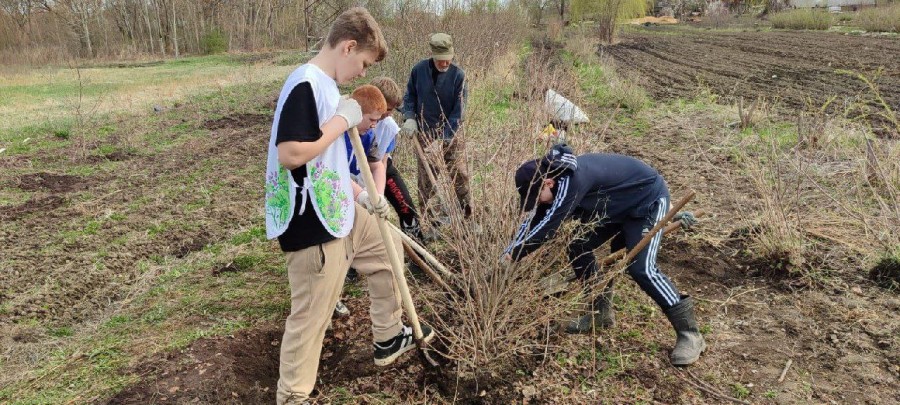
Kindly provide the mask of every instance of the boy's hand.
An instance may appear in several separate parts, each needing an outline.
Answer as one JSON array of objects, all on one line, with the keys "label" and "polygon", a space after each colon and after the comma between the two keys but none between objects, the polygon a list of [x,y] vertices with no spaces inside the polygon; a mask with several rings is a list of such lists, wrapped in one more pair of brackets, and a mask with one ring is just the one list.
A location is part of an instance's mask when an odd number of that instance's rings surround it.
[{"label": "boy's hand", "polygon": [[401,129],[402,134],[408,136],[414,135],[417,130],[417,124],[415,119],[410,118],[410,119],[405,120],[403,125]]},{"label": "boy's hand", "polygon": [[388,214],[388,205],[385,198],[378,196],[374,196],[377,198],[372,198],[366,190],[362,190],[357,197],[357,202],[365,207],[370,214],[379,216],[384,219]]},{"label": "boy's hand", "polygon": [[362,120],[362,112],[359,103],[355,100],[347,96],[343,96],[339,101],[336,109],[335,116],[339,116],[345,119],[348,125],[348,129],[359,125]]}]

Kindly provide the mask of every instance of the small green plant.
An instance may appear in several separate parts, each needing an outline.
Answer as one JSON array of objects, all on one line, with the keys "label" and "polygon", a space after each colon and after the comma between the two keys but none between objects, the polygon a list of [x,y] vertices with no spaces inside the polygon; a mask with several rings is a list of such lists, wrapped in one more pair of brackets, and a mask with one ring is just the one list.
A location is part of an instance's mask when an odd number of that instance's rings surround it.
[{"label": "small green plant", "polygon": [[805,30],[828,30],[832,24],[832,15],[825,11],[808,9],[797,9],[774,14],[769,18],[774,28],[782,29]]},{"label": "small green plant", "polygon": [[74,333],[72,328],[67,326],[56,328],[51,328],[48,332],[51,336],[56,337],[68,337],[73,335]]},{"label": "small green plant", "polygon": [[228,41],[225,34],[220,29],[216,28],[209,31],[202,36],[200,43],[201,49],[205,55],[214,54],[225,52],[228,50]]},{"label": "small green plant", "polygon": [[55,137],[61,139],[66,140],[70,138],[71,136],[71,131],[67,128],[62,128],[58,129],[55,129],[53,133]]},{"label": "small green plant", "polygon": [[750,390],[742,384],[738,383],[734,383],[732,386],[732,391],[734,396],[739,399],[747,399],[750,395]]},{"label": "small green plant", "polygon": [[769,390],[764,393],[764,397],[768,399],[773,399],[777,397],[778,393],[777,391],[773,390]]},{"label": "small green plant", "polygon": [[700,327],[700,333],[704,335],[707,335],[711,333],[712,332],[712,328],[709,324],[705,324]]}]

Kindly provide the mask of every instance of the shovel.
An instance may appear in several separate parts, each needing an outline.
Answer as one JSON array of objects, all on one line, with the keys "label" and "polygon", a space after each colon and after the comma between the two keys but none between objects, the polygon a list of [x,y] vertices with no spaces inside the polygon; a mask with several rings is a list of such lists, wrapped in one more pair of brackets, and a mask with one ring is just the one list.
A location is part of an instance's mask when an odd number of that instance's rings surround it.
[{"label": "shovel", "polygon": [[[567,277],[561,277],[557,275],[552,275],[544,278],[540,281],[544,288],[544,295],[548,296],[569,290],[569,284],[575,280],[574,275]],[[598,264],[603,267],[612,265],[626,257],[628,251],[624,248],[616,251],[599,260]],[[680,221],[676,221],[664,226],[662,231],[664,236],[679,230],[682,226]],[[669,213],[677,214],[680,210],[693,196],[693,190],[691,193],[673,206]],[[707,215],[704,211],[700,210],[695,212],[695,218],[701,218]],[[646,234],[641,243],[645,238],[648,244],[652,237],[656,232]],[[647,244],[637,245],[640,249],[634,250],[635,254]],[[659,223],[666,224],[665,220]]]},{"label": "shovel", "polygon": [[[426,344],[417,313],[414,306],[405,276],[403,263],[398,255],[388,224],[384,219],[376,215],[376,220],[388,254],[394,277],[401,295],[403,305],[413,329],[413,337],[426,365],[437,367],[438,363],[430,357],[426,349]],[[350,138],[357,165],[360,169],[367,189],[376,204],[384,197],[378,193],[374,181],[370,168],[366,163],[367,159],[356,126],[350,129]]]}]

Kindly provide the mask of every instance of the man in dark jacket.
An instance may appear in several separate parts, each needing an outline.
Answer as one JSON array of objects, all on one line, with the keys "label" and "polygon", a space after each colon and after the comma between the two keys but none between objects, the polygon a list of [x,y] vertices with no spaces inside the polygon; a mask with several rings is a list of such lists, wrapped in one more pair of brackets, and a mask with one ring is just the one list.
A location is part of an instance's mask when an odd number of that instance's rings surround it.
[{"label": "man in dark jacket", "polygon": [[[569,247],[569,257],[577,277],[584,283],[599,270],[593,251],[611,239],[611,250],[632,249],[669,211],[670,197],[665,181],[657,171],[638,159],[616,154],[596,153],[577,156],[565,145],[556,145],[543,159],[526,162],[516,170],[515,179],[522,211],[530,213],[505,253],[508,260],[517,260],[537,249],[554,234],[564,220],[572,218],[590,226],[589,232],[575,240]],[[627,272],[662,309],[676,331],[677,339],[671,358],[673,365],[688,365],[696,361],[706,346],[695,319],[693,298],[680,294],[670,279],[657,268],[656,259],[663,232],[659,231],[653,238],[651,243],[635,256]],[[566,330],[571,333],[588,333],[595,327],[610,327],[614,322],[612,303],[612,282],[592,304],[593,310],[568,324]]]},{"label": "man in dark jacket", "polygon": [[[451,36],[443,33],[432,34],[430,42],[433,57],[421,61],[414,66],[411,72],[403,104],[403,110],[405,121],[402,127],[403,133],[409,135],[417,134],[416,139],[427,154],[438,154],[444,161],[450,173],[459,204],[467,218],[471,213],[471,202],[463,139],[458,134],[467,95],[464,70],[452,63],[454,52]],[[427,209],[428,200],[436,193],[426,171],[430,166],[419,157],[418,162],[418,187],[421,205]]]}]

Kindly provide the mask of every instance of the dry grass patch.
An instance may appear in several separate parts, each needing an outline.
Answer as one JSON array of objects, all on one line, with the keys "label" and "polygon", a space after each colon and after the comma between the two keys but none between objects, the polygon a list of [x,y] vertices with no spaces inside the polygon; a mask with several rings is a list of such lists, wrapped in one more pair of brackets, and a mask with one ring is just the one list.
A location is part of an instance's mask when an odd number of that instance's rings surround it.
[{"label": "dry grass patch", "polygon": [[860,11],[856,17],[855,24],[868,31],[883,32],[900,32],[900,3],[892,3],[894,4],[881,5],[874,8],[866,8]]},{"label": "dry grass patch", "polygon": [[804,30],[828,30],[832,24],[832,16],[827,12],[822,10],[804,9],[799,9],[776,13],[768,18],[774,28],[781,29]]}]

